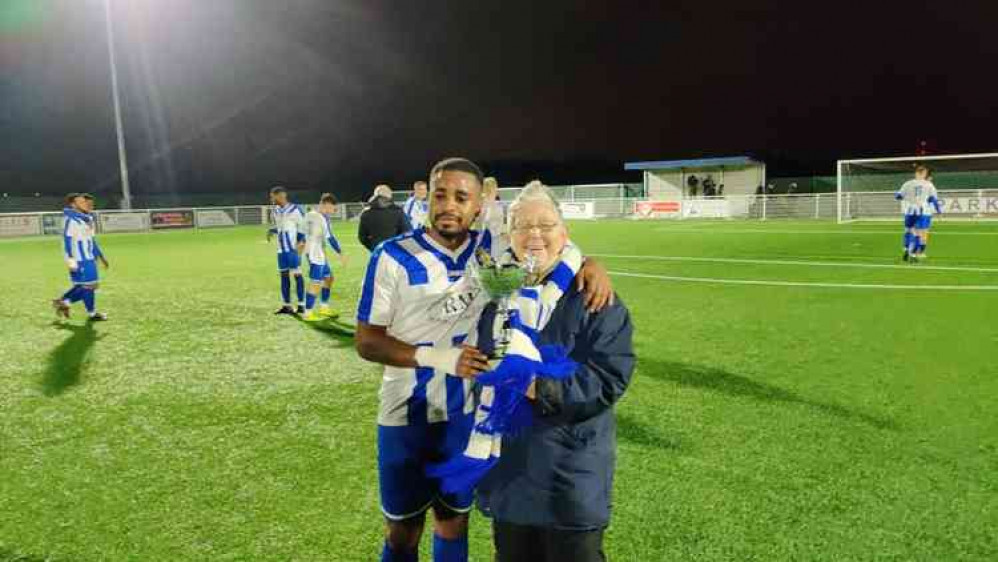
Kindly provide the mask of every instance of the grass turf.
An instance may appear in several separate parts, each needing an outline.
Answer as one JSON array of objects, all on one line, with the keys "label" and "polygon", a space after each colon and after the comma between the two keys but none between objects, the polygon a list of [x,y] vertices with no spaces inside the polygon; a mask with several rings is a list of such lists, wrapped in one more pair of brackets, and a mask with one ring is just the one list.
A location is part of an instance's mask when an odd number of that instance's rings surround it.
[{"label": "grass turf", "polygon": [[[615,277],[616,287],[635,319],[638,374],[618,407],[619,446],[614,519],[606,540],[611,560],[994,560],[998,555],[998,376],[998,290],[953,291],[952,285],[998,286],[998,225],[939,222],[930,245],[928,267],[900,265],[900,235],[895,225],[782,222],[603,222],[572,224],[573,238],[614,272],[670,277]],[[88,327],[78,306],[71,321],[56,324],[46,302],[67,288],[57,239],[0,240],[3,286],[0,316],[0,560],[374,560],[380,551],[381,527],[375,466],[375,422],[380,368],[357,359],[346,322],[318,328],[270,313],[279,305],[273,250],[258,227],[102,236],[102,245],[112,262],[97,301],[112,321]],[[337,271],[334,307],[352,317],[367,253],[358,247],[346,247],[353,261]],[[472,520],[471,560],[491,560],[487,520],[476,514]],[[702,279],[885,286],[880,288],[725,284]],[[354,239],[352,225],[336,225],[342,241]]]}]

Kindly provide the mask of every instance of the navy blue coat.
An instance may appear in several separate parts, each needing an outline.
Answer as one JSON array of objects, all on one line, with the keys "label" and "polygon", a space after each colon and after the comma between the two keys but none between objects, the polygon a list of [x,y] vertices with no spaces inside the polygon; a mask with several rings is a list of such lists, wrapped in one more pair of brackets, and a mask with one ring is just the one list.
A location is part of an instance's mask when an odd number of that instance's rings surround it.
[{"label": "navy blue coat", "polygon": [[[503,438],[501,459],[478,485],[478,505],[484,514],[506,523],[576,530],[598,529],[609,525],[612,485],[616,454],[616,424],[613,406],[627,388],[635,366],[632,342],[632,325],[626,307],[617,299],[615,304],[595,314],[586,312],[583,297],[573,285],[562,298],[548,324],[541,333],[542,344],[561,344],[580,366],[573,376],[563,381],[538,380],[533,427],[516,436]],[[478,348],[489,353],[494,346],[492,329],[496,307],[488,306],[478,326]]]}]

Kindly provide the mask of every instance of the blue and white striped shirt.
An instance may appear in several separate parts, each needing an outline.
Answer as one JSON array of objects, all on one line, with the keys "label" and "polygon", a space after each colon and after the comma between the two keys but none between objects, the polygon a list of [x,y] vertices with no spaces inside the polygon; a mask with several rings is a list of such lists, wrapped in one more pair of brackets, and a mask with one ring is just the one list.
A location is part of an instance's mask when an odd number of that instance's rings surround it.
[{"label": "blue and white striped shirt", "polygon": [[[460,344],[476,324],[481,312],[488,300],[475,281],[464,272],[478,247],[490,248],[491,238],[487,232],[472,231],[465,244],[453,252],[436,243],[422,228],[381,243],[372,253],[363,283],[357,317],[359,322],[386,327],[389,335],[412,345],[449,347]],[[429,368],[403,368],[386,366],[384,370],[378,424],[386,426],[403,426],[442,422],[473,411],[470,382],[447,373],[437,372]]]},{"label": "blue and white striped shirt", "polygon": [[941,209],[936,188],[932,182],[925,180],[914,179],[906,182],[895,194],[895,198],[901,202],[904,215],[909,216],[914,215],[918,216],[925,215],[931,217],[933,210],[941,213]]},{"label": "blue and white striped shirt", "polygon": [[94,225],[92,216],[67,207],[63,211],[64,218],[63,235],[63,244],[64,258],[68,265],[75,268],[78,262],[94,260],[102,255],[101,251],[94,237]]},{"label": "blue and white striped shirt", "polygon": [[272,230],[278,237],[278,253],[297,252],[297,243],[303,241],[305,237],[304,219],[305,213],[301,206],[289,202],[282,207],[275,206],[273,210],[273,217],[275,226]]},{"label": "blue and white striped shirt", "polygon": [[308,212],[305,219],[306,227],[306,240],[305,253],[311,264],[322,265],[327,263],[325,248],[326,242],[338,254],[342,254],[341,248],[333,233],[329,218],[315,210]]},{"label": "blue and white striped shirt", "polygon": [[426,199],[418,199],[414,196],[410,196],[403,205],[403,210],[409,221],[410,225],[413,230],[424,227],[426,219],[428,215],[429,209],[428,203]]}]

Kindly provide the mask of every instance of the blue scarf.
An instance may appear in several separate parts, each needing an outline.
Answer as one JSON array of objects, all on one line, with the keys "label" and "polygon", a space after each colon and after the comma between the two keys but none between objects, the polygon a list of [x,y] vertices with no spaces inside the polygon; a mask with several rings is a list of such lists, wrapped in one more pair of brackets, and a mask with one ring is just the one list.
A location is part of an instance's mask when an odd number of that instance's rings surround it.
[{"label": "blue scarf", "polygon": [[[502,435],[514,435],[532,424],[534,411],[524,394],[536,377],[563,379],[573,375],[578,365],[568,358],[565,348],[555,345],[539,345],[539,335],[550,319],[559,301],[568,289],[582,265],[581,251],[568,244],[563,250],[559,261],[545,280],[538,285],[521,288],[511,304],[510,323],[512,335],[506,354],[496,368],[475,379],[482,387],[480,402],[475,411],[475,422],[464,453],[438,464],[429,465],[427,472],[428,476],[440,479],[442,489],[447,492],[460,492],[472,489],[500,459]],[[503,260],[509,262],[513,257],[508,251]]]}]

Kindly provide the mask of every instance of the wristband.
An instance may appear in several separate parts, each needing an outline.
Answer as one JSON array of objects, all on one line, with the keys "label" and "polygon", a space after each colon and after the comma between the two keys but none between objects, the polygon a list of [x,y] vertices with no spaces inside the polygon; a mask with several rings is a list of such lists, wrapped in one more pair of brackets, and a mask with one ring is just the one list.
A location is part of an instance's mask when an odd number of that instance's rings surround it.
[{"label": "wristband", "polygon": [[419,367],[430,368],[443,373],[452,374],[456,374],[458,363],[462,353],[462,348],[453,347],[447,348],[436,348],[428,346],[420,346],[416,348],[415,359]]}]

